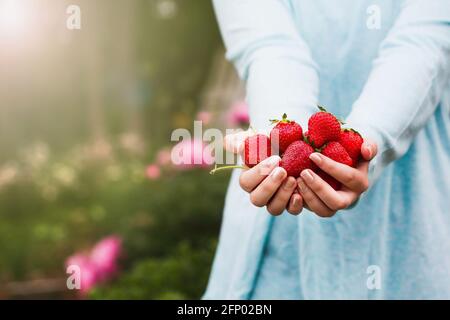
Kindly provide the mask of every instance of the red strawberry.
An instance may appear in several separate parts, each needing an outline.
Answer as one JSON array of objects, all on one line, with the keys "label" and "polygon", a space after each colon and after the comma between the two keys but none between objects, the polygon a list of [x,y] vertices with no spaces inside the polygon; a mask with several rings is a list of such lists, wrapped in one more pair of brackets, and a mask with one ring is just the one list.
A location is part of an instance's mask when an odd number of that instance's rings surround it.
[{"label": "red strawberry", "polygon": [[357,166],[361,153],[361,147],[364,141],[361,135],[356,131],[352,129],[343,129],[341,133],[340,138],[338,142],[344,147],[349,155],[353,161],[353,167]]},{"label": "red strawberry", "polygon": [[[271,130],[270,137],[274,150],[279,150],[279,154],[283,154],[290,144],[295,141],[302,140],[303,138],[303,133],[302,128],[299,124],[294,121],[288,120],[286,114],[283,114],[282,120],[271,120],[272,123],[277,123],[277,125]],[[278,142],[278,146],[274,145]]]},{"label": "red strawberry", "polygon": [[320,169],[317,173],[318,176],[320,177],[327,183],[335,190],[340,190],[342,186],[341,183],[331,176],[325,172],[321,170]]},{"label": "red strawberry", "polygon": [[295,141],[287,148],[284,154],[280,163],[280,167],[283,167],[287,172],[288,176],[291,176],[295,178],[299,177],[301,172],[306,169],[316,170],[316,165],[311,161],[309,157],[314,151],[312,147],[303,141]]},{"label": "red strawberry", "polygon": [[257,134],[246,138],[244,142],[244,161],[246,166],[251,167],[256,165],[265,159],[271,156],[271,145],[269,137],[265,135],[261,134]]},{"label": "red strawberry", "polygon": [[328,112],[322,107],[319,106],[320,111],[316,113],[311,116],[308,122],[308,141],[313,147],[318,148],[322,147],[326,143],[332,141],[338,141],[340,137],[341,131],[341,125],[339,120],[332,114]]},{"label": "red strawberry", "polygon": [[345,149],[340,143],[333,141],[327,144],[323,149],[321,153],[325,156],[326,156],[337,162],[348,165],[348,166],[352,166],[353,162],[349,155]]}]

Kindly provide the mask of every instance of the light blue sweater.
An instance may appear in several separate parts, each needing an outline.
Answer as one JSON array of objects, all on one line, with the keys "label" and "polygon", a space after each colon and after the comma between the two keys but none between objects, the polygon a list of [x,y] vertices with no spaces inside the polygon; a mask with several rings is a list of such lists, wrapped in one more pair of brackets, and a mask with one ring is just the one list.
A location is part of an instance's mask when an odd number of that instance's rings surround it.
[{"label": "light blue sweater", "polygon": [[265,210],[251,205],[247,194],[240,190],[237,179],[240,172],[234,172],[228,191],[220,240],[205,298],[225,298],[384,299],[450,298],[450,0],[334,0],[213,0],[228,54],[246,83],[252,125],[259,129],[268,129],[268,119],[280,117],[283,112],[306,128],[307,120],[319,102],[360,132],[378,143],[379,153],[370,166],[371,188],[352,209],[341,211],[330,219],[322,219],[305,210],[299,217],[272,218]]}]

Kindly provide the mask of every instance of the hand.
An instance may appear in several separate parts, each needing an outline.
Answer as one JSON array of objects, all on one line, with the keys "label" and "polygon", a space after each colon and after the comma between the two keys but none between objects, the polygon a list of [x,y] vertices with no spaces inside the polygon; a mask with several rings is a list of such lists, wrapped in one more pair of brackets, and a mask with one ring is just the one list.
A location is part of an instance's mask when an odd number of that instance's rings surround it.
[{"label": "hand", "polygon": [[[249,193],[251,203],[256,206],[261,207],[266,206],[269,213],[273,215],[280,215],[285,210],[292,214],[296,215],[300,213],[303,206],[302,197],[296,191],[297,186],[296,179],[292,177],[287,177],[287,172],[282,168],[278,166],[280,160],[280,156],[272,156],[252,168],[243,169],[240,176],[239,181],[241,188]],[[242,153],[243,145],[243,140],[247,137],[249,133],[239,133],[225,137],[225,146],[227,150],[236,153]]]},{"label": "hand", "polygon": [[339,210],[347,208],[357,200],[363,192],[367,190],[369,185],[368,178],[368,168],[370,160],[374,158],[377,153],[377,145],[373,142],[365,141],[361,148],[362,160],[355,169],[351,167],[334,161],[319,153],[314,153],[309,157],[321,169],[337,180],[342,183],[342,190],[336,191],[327,183],[311,170],[305,170],[301,173],[301,177],[297,179],[300,193],[303,198],[304,206],[314,212],[321,217],[331,217]]}]

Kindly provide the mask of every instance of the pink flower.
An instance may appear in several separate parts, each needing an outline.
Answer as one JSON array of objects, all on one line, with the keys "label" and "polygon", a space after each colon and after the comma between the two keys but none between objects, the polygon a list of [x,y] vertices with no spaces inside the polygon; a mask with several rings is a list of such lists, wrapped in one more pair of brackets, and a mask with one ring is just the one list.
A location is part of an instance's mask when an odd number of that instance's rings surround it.
[{"label": "pink flower", "polygon": [[243,101],[239,101],[239,102],[234,103],[231,107],[229,112],[227,116],[227,122],[229,126],[243,125],[248,124],[250,120],[249,118],[248,107],[247,103]]},{"label": "pink flower", "polygon": [[168,149],[163,149],[159,151],[156,158],[156,162],[160,165],[162,166],[166,166],[170,164],[171,162],[171,151]]},{"label": "pink flower", "polygon": [[111,236],[102,240],[95,245],[90,254],[90,260],[95,266],[98,273],[99,278],[103,280],[109,278],[115,274],[118,270],[117,261],[121,253],[122,249],[122,240],[117,236]]},{"label": "pink flower", "polygon": [[154,164],[151,164],[147,166],[146,170],[146,174],[147,178],[151,180],[155,180],[159,178],[161,174],[161,171],[158,165]]},{"label": "pink flower", "polygon": [[202,123],[206,125],[207,125],[211,122],[212,118],[212,114],[210,112],[206,111],[200,111],[197,115],[197,120],[204,122]]},{"label": "pink flower", "polygon": [[195,167],[199,167],[204,168],[208,167],[213,164],[215,160],[206,144],[202,141],[197,139],[185,139],[174,146],[171,154],[174,165],[180,169],[191,169]]},{"label": "pink flower", "polygon": [[122,252],[122,241],[120,237],[116,236],[109,236],[96,244],[92,249],[89,254],[78,253],[71,256],[66,260],[66,267],[77,266],[80,272],[80,294],[84,296],[94,287],[99,283],[103,282],[112,278],[118,272],[118,260]]},{"label": "pink flower", "polygon": [[75,266],[79,268],[80,273],[80,277],[79,281],[80,285],[80,295],[84,296],[99,282],[98,273],[95,265],[91,262],[89,257],[85,255],[81,254],[76,254],[66,259],[66,267]]}]

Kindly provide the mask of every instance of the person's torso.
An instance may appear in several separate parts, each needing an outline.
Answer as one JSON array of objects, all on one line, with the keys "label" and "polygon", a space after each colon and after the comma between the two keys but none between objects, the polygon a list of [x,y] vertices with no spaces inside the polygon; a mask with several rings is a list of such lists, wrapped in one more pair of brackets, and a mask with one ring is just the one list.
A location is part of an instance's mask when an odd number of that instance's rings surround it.
[{"label": "person's torso", "polygon": [[[332,219],[322,219],[306,210],[296,219],[297,229],[291,228],[291,219],[270,218],[265,208],[254,208],[248,200],[248,195],[239,189],[237,171],[233,176],[228,193],[220,243],[207,297],[251,298],[251,288],[260,293],[271,289],[274,283],[297,282],[300,292],[298,296],[307,299],[364,298],[450,298],[450,180],[450,89],[445,91],[438,108],[427,124],[417,135],[408,151],[404,156],[387,167],[377,181],[353,209],[339,212]],[[381,43],[390,30],[399,14],[404,1],[391,0],[282,0],[291,14],[300,34],[308,44],[313,58],[319,69],[320,85],[319,102],[342,118],[347,117],[367,80]],[[372,288],[367,284],[374,272],[379,272],[381,287]],[[279,237],[284,234],[293,242],[278,246]],[[296,263],[299,273],[282,272]],[[380,19],[380,28],[373,27],[373,19]],[[258,274],[269,275],[258,279]],[[272,228],[268,228],[272,219]],[[292,251],[285,249],[295,247]]]},{"label": "person's torso", "polygon": [[[420,132],[407,154],[387,168],[378,181],[354,209],[340,212],[332,220],[321,219],[311,213],[304,213],[299,218],[298,235],[285,237],[297,242],[289,246],[299,246],[290,253],[276,245],[277,238],[270,235],[260,274],[274,274],[278,272],[281,282],[293,281],[292,275],[281,271],[296,260],[299,270],[300,296],[306,298],[367,298],[430,297],[442,293],[450,282],[450,258],[440,256],[450,249],[450,211],[445,194],[450,195],[450,184],[442,179],[442,175],[450,176],[450,94],[447,94],[427,126]],[[400,11],[403,1],[359,1],[349,0],[339,1],[340,7],[335,6],[336,1],[285,1],[301,35],[309,45],[313,59],[319,68],[320,88],[319,102],[344,119],[348,115],[353,104],[360,94],[367,79],[381,43],[387,35]],[[367,286],[367,280],[373,270],[381,270],[381,290],[370,290]],[[270,233],[281,234],[292,231],[285,220],[275,218]],[[428,284],[414,283],[418,273],[426,273],[423,278],[436,277],[437,281]],[[264,278],[256,280],[256,292],[264,292]],[[373,25],[379,17],[380,29]]]}]

